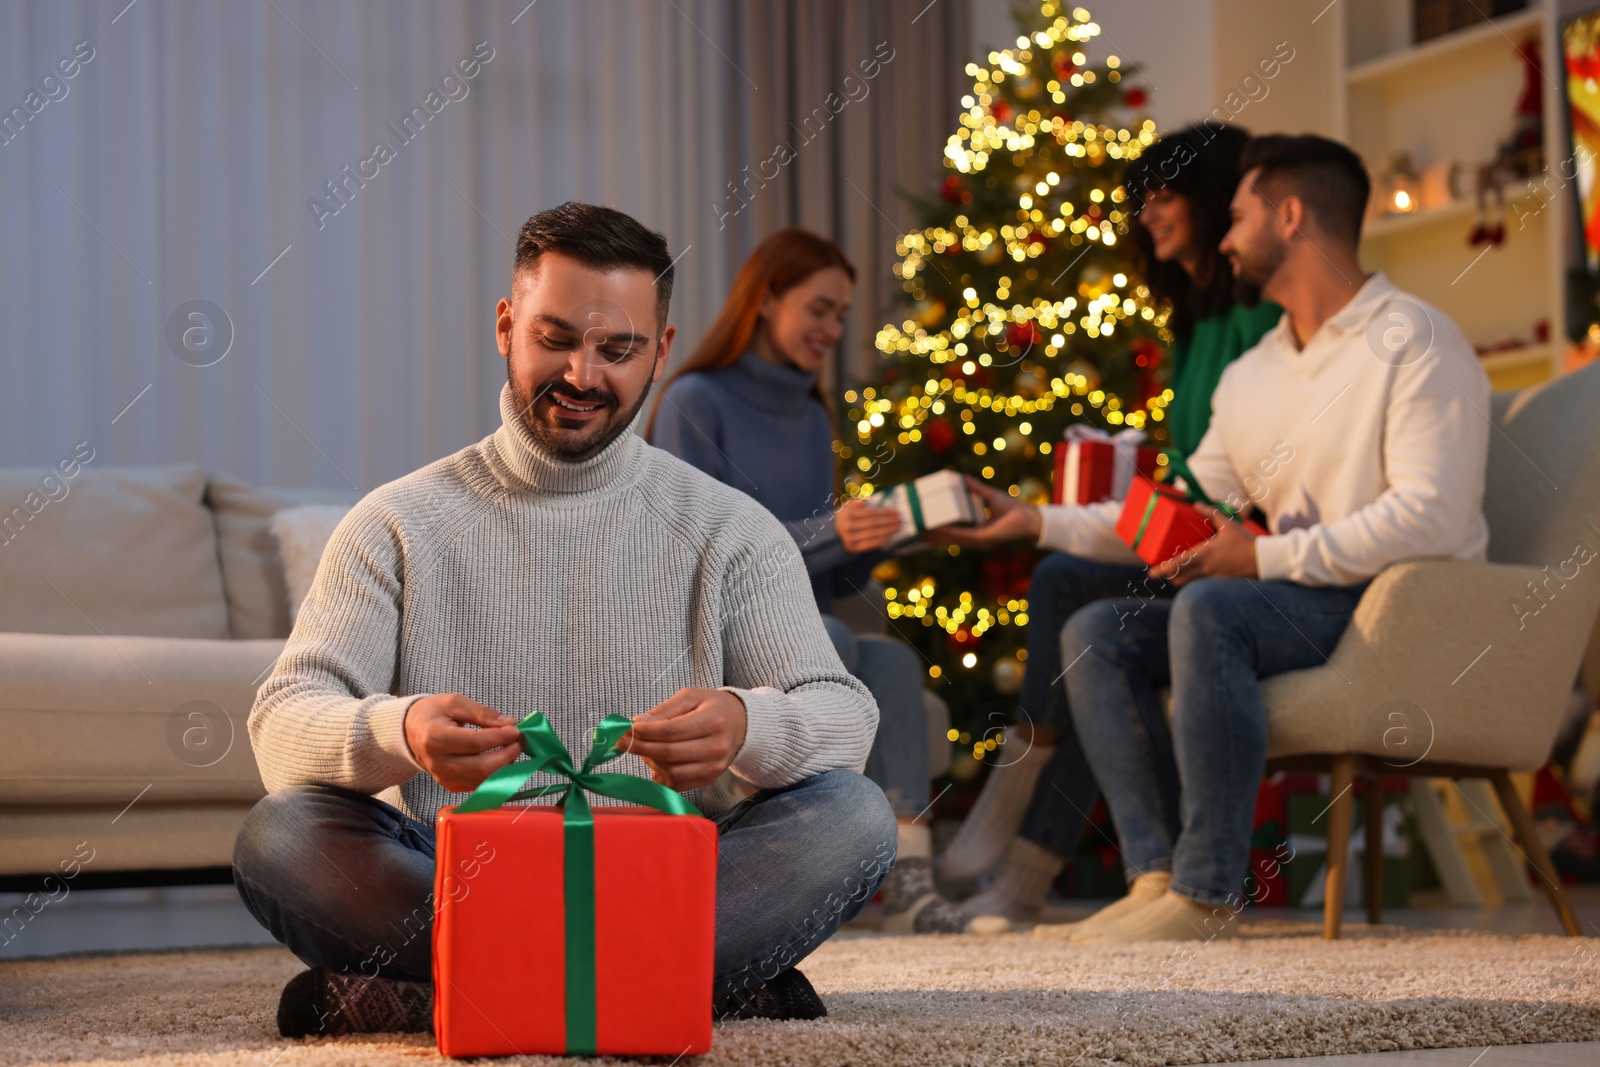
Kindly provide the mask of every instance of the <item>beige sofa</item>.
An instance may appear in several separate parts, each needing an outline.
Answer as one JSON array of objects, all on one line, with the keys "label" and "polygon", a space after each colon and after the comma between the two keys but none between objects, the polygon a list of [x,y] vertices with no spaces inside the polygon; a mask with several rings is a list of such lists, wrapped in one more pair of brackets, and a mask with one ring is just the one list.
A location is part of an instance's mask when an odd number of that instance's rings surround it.
[{"label": "beige sofa", "polygon": [[306,503],[354,503],[355,492],[263,489],[189,465],[140,468],[99,468],[87,443],[69,452],[53,468],[0,470],[0,744],[0,876],[57,872],[74,863],[91,872],[227,867],[239,822],[263,791],[244,728],[256,688],[281,651],[290,626],[283,563],[269,525],[276,511]]},{"label": "beige sofa", "polygon": [[[291,625],[290,584],[302,595],[322,542],[314,530],[299,556],[299,581],[289,583],[272,520],[278,512],[308,504],[351,505],[355,492],[263,489],[189,465],[143,468],[96,468],[92,447],[83,444],[53,468],[0,470],[0,739],[0,877],[58,872],[75,863],[92,872],[175,870],[227,867],[239,822],[263,792],[245,728],[256,689],[279,655]],[[934,777],[949,768],[948,709],[935,694],[925,691]],[[868,632],[883,628],[880,599],[840,606],[855,627]]]}]

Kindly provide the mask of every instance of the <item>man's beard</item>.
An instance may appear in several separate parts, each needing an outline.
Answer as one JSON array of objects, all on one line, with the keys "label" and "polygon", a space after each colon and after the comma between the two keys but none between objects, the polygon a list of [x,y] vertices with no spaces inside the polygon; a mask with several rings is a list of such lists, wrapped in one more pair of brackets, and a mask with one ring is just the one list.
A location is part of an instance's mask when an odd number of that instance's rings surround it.
[{"label": "man's beard", "polygon": [[[523,391],[512,372],[514,361],[514,344],[507,358],[508,382],[520,420],[539,446],[557,459],[567,462],[581,462],[597,454],[629,428],[648,397],[650,390],[648,384],[632,407],[625,413],[617,415],[617,396],[605,389],[596,389],[581,393],[562,381],[547,382],[533,393]],[[549,393],[582,403],[600,403],[610,410],[611,414],[594,417],[592,424],[573,431],[557,432],[539,418],[534,407]]]},{"label": "man's beard", "polygon": [[1262,302],[1262,284],[1241,275],[1236,275],[1234,280],[1233,291],[1235,302],[1247,308],[1255,308]]},{"label": "man's beard", "polygon": [[1240,254],[1235,271],[1233,288],[1235,301],[1244,307],[1254,308],[1262,302],[1264,285],[1276,272],[1287,255],[1287,246],[1281,242],[1273,247],[1265,250],[1261,256],[1247,260]]}]

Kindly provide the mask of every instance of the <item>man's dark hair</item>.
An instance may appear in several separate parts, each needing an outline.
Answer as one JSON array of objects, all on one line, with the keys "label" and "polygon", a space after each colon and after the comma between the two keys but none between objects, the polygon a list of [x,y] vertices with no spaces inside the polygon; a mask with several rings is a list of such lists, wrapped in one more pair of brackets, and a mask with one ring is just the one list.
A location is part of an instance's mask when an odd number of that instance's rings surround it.
[{"label": "man's dark hair", "polygon": [[591,268],[604,271],[626,268],[644,270],[654,278],[657,289],[656,311],[658,332],[666,326],[674,275],[673,263],[665,238],[627,214],[608,207],[570,201],[531,216],[520,229],[514,262],[514,274],[536,268],[540,256],[552,252],[566,255]]},{"label": "man's dark hair", "polygon": [[1255,137],[1246,147],[1239,164],[1243,175],[1259,169],[1254,178],[1259,193],[1275,204],[1283,195],[1297,196],[1325,234],[1353,245],[1358,241],[1372,183],[1359,156],[1343,143],[1310,134]]}]

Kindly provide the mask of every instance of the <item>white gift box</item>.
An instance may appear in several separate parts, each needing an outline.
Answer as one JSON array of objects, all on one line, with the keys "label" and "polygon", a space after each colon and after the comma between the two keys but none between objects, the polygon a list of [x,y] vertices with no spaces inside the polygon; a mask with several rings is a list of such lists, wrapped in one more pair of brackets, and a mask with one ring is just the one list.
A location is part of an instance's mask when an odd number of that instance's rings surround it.
[{"label": "white gift box", "polygon": [[957,471],[945,470],[929,474],[869,497],[867,501],[875,506],[893,508],[900,514],[902,522],[896,542],[910,541],[924,531],[959,523],[976,523],[982,520],[982,507],[970,492],[962,475]]}]

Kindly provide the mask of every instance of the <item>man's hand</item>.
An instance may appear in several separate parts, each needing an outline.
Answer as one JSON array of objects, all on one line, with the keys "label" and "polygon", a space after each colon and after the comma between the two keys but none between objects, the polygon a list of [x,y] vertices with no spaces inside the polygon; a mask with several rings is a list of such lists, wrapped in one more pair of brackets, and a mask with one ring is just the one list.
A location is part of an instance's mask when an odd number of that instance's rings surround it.
[{"label": "man's hand", "polygon": [[[460,694],[439,694],[421,698],[409,705],[404,720],[405,737],[415,759],[442,787],[453,792],[470,792],[497,769],[514,761],[523,751],[515,720]],[[482,728],[472,730],[468,723]]]},{"label": "man's hand", "polygon": [[1246,529],[1242,524],[1232,521],[1221,510],[1202,504],[1194,504],[1196,508],[1210,521],[1217,531],[1214,536],[1192,549],[1149,569],[1150,576],[1169,580],[1174,585],[1180,586],[1198,577],[1220,576],[1254,578],[1258,576],[1254,542],[1257,535]]},{"label": "man's hand", "polygon": [[924,536],[929,542],[943,544],[953,543],[964,546],[987,547],[1018,540],[1037,541],[1042,527],[1042,517],[1038,507],[1009,495],[969,475],[963,475],[969,489],[985,503],[989,512],[988,521],[975,526],[948,526],[928,531]]},{"label": "man's hand", "polygon": [[842,546],[849,552],[859,554],[882,547],[895,538],[901,528],[901,519],[898,511],[893,508],[869,504],[860,499],[852,499],[843,504],[835,515],[835,528]]},{"label": "man's hand", "polygon": [[740,697],[720,689],[684,688],[634,720],[632,728],[619,747],[643,757],[655,781],[680,791],[710,785],[733,761],[746,739],[746,709]]}]

